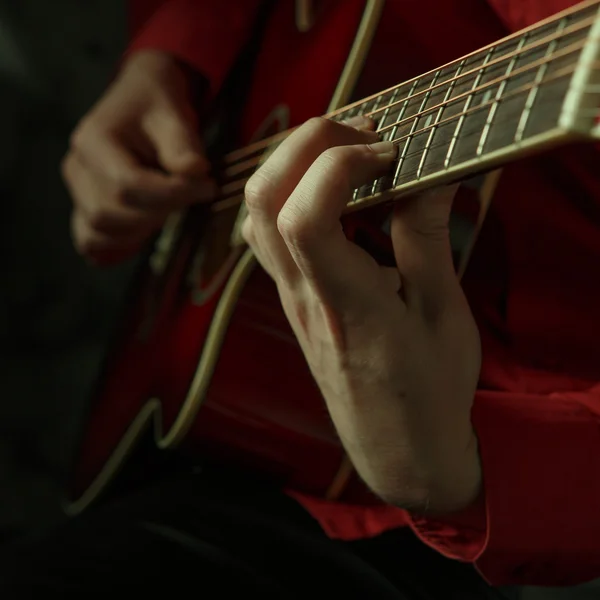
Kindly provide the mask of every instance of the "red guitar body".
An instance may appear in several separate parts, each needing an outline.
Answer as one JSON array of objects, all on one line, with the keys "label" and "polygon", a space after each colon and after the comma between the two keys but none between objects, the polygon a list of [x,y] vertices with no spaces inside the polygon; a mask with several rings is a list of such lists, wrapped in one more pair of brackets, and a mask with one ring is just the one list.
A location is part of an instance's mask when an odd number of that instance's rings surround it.
[{"label": "red guitar body", "polygon": [[[80,510],[106,488],[143,434],[153,427],[158,447],[217,457],[278,476],[282,482],[316,494],[325,494],[345,458],[322,400],[280,306],[274,285],[243,251],[229,246],[232,216],[211,216],[207,211],[201,236],[191,227],[181,235],[167,269],[158,274],[149,262],[141,277],[92,404],[74,474],[72,489],[73,510]],[[246,105],[239,144],[243,146],[278,129],[285,130],[327,110],[352,45],[367,2],[348,0],[344,11],[327,11],[327,2],[310,31],[301,33],[296,26],[293,2],[276,3],[264,40]],[[211,267],[192,269],[194,261],[216,247]],[[357,499],[366,493],[356,481],[352,485]],[[237,267],[239,277],[231,293],[232,275]]]}]

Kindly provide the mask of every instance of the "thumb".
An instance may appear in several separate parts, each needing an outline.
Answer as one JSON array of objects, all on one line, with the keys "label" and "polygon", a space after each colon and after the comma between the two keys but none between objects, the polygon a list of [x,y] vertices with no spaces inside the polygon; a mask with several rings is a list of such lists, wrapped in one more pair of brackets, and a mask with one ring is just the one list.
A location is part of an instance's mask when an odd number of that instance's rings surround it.
[{"label": "thumb", "polygon": [[163,110],[146,122],[145,132],[155,149],[160,166],[168,173],[181,176],[199,177],[208,175],[210,164],[205,157],[204,148],[197,130],[194,115],[186,116],[185,111],[172,107],[167,111]]},{"label": "thumb", "polygon": [[414,299],[422,300],[424,296],[436,296],[442,301],[450,285],[455,287],[458,283],[453,262],[449,232],[449,222],[453,201],[459,186],[458,184],[422,193],[412,197],[398,200],[392,219],[391,236],[397,268],[400,274],[407,303],[410,303],[412,293]]}]

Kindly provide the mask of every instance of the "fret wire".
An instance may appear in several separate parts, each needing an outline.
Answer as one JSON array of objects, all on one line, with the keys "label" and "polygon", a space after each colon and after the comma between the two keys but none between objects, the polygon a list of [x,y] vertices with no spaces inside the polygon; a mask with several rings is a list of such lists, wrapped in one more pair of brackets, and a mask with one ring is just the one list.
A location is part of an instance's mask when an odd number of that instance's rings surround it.
[{"label": "fret wire", "polygon": [[[364,106],[368,106],[369,102],[374,98],[370,98],[370,99],[360,104],[356,107],[354,107],[358,109],[356,114],[365,114],[368,112],[364,110]],[[373,111],[377,111],[380,103],[381,103],[384,94],[383,93],[375,97],[375,101],[371,110]],[[356,188],[353,192],[353,201],[359,200],[358,199],[360,188]]]},{"label": "fret wire", "polygon": [[[218,200],[211,205],[211,210],[218,212],[238,205],[242,203],[244,198],[243,193],[244,185],[248,179],[247,177],[237,182],[242,184],[242,186],[232,190],[230,195],[224,197],[220,196]],[[555,81],[564,77],[571,76],[574,72],[574,68],[565,68],[558,72],[552,74],[551,80]],[[443,176],[444,169],[441,163],[439,167],[433,175],[439,177]],[[597,71],[600,71],[600,61],[596,61],[592,64],[592,68]],[[502,146],[506,148],[517,146],[512,142]],[[523,94],[528,92],[530,88],[517,92]],[[592,113],[600,116],[600,109],[593,109],[597,112]],[[367,196],[359,198],[359,202],[368,198]],[[355,203],[351,201],[347,204],[350,206]],[[590,108],[590,116],[593,111]],[[415,155],[409,154],[408,157]],[[515,92],[513,97],[517,94]],[[541,102],[544,102],[542,98]]]},{"label": "fret wire", "polygon": [[[395,185],[401,174],[401,170],[407,155],[409,146],[414,138],[414,134],[419,122],[419,116],[425,109],[426,105],[430,98],[432,89],[435,85],[441,73],[441,69],[434,73],[431,84],[427,90],[411,125],[411,128],[406,138],[406,142],[398,161],[394,174],[393,180]],[[399,125],[398,122],[396,129]]]},{"label": "fret wire", "polygon": [[[397,116],[395,118],[395,122],[393,127],[389,131],[389,139],[394,140],[397,131],[399,126],[400,121],[402,121],[408,109],[410,101],[414,94],[415,89],[417,88],[419,83],[421,82],[421,78],[415,79],[410,88],[408,93],[408,97],[401,103],[401,106]],[[387,110],[389,116],[389,110],[393,107],[393,99]],[[374,183],[372,193],[376,192],[375,191],[377,182]]]},{"label": "fret wire", "polygon": [[[373,107],[373,112],[377,111],[379,108],[379,106],[383,100],[384,94],[380,94],[376,99],[374,104]],[[374,194],[376,191],[376,187],[378,183],[378,179],[376,179],[371,186],[371,192],[369,193]],[[358,198],[359,188],[358,188],[353,192],[356,196],[356,198]]]},{"label": "fret wire", "polygon": [[[416,182],[416,168],[409,172],[406,172],[402,175],[409,178],[403,183],[410,184]],[[460,168],[461,164],[472,161],[470,158],[463,158],[459,162],[452,166],[452,169]],[[430,175],[439,176],[443,174],[443,170],[440,164],[440,168]],[[505,118],[498,123],[511,123],[510,119]],[[505,147],[515,148],[515,146],[512,142],[508,142]],[[418,154],[418,152],[407,155],[407,159]],[[484,155],[483,160],[486,160],[486,155]]]},{"label": "fret wire", "polygon": [[359,114],[364,115],[369,112],[373,112],[377,111],[382,99],[382,94],[379,94],[374,100],[372,107],[368,109],[369,103],[374,99],[372,98],[361,104],[360,107]]},{"label": "fret wire", "polygon": [[[594,18],[590,18],[571,26],[564,31],[562,35],[557,36],[556,33],[550,36],[537,40],[526,47],[522,50],[522,54],[535,49],[558,38],[563,39],[567,34],[574,33],[583,29],[590,28],[594,22]],[[516,51],[516,50],[491,61],[490,67],[511,59]],[[482,67],[477,67],[465,72],[461,75],[460,79],[464,79],[476,72]],[[564,49],[568,53],[581,49],[579,45],[573,43],[572,47],[568,47]],[[501,45],[501,41],[487,51],[494,52]],[[420,96],[429,90],[425,90],[412,95],[413,98]],[[444,84],[437,84],[432,91]],[[412,99],[409,95],[406,99]],[[399,101],[402,103],[405,99]]]},{"label": "fret wire", "polygon": [[[478,74],[477,75],[471,88],[471,92],[467,97],[463,110],[464,113],[469,110],[473,99],[473,92],[479,85],[485,71],[486,66],[491,59],[497,47],[492,47],[485,56]],[[449,148],[444,161],[444,170],[449,168],[451,159],[466,117],[466,115],[462,114],[459,119],[449,145]]]},{"label": "fret wire", "polygon": [[[476,156],[479,157],[482,155],[487,139],[503,93],[508,84],[509,80],[508,78],[503,80],[499,86],[492,105],[488,114],[476,151]],[[509,77],[519,59],[520,55],[516,55],[509,64],[505,72],[505,76]],[[518,53],[526,42],[528,34],[527,33],[522,36],[517,47]]]},{"label": "fret wire", "polygon": [[448,88],[444,97],[442,105],[439,109],[434,121],[433,126],[429,134],[417,171],[417,179],[420,179],[425,165],[426,159],[430,150],[437,127],[441,119],[446,106],[445,105],[451,98],[454,89],[456,85],[457,78],[464,67],[466,61],[462,60],[458,66],[455,75]]},{"label": "fret wire", "polygon": [[[421,150],[413,152],[409,152],[406,157],[408,159],[412,157],[418,156],[421,154]],[[502,123],[503,124],[508,124],[512,121],[506,117],[503,121],[497,121],[498,124]],[[471,159],[466,158],[462,158],[460,161],[462,163]],[[409,174],[416,174],[416,168]],[[474,133],[466,137],[477,135]],[[514,142],[509,143],[511,144],[506,144],[513,146]],[[600,113],[600,107],[599,109],[594,109]],[[442,171],[442,167],[440,165],[440,172]],[[402,175],[407,176],[407,172]],[[485,158],[485,154],[484,156],[481,158]],[[521,92],[524,94],[526,92]]]},{"label": "fret wire", "polygon": [[[484,105],[476,106],[464,112],[442,120],[439,124],[448,123],[457,120],[459,117],[466,116],[477,111],[486,106],[491,105],[491,102],[488,102]],[[551,78],[552,81],[564,77],[571,75],[575,72],[575,68],[570,66],[554,72]],[[506,98],[514,96],[522,92],[531,90],[532,85],[525,85],[511,92]],[[430,130],[432,126],[427,126],[416,131],[415,134],[423,133]],[[600,61],[591,63],[593,69],[600,69]],[[408,135],[392,140],[395,142],[400,142],[407,139]]]},{"label": "fret wire", "polygon": [[[270,144],[274,143],[283,139],[292,132],[295,128],[270,137],[260,142],[257,142],[237,151],[232,152],[226,155],[224,164],[232,164],[238,160],[238,157],[248,156],[264,150],[264,148],[268,148]],[[579,43],[574,43],[567,47],[560,50],[560,56],[566,56],[582,49],[583,45]],[[342,113],[349,114],[352,108],[356,106],[352,106],[344,110],[344,111],[323,116],[326,118],[334,119],[338,116],[343,116]],[[407,100],[421,95],[421,91],[417,94],[412,94],[400,101],[397,101],[387,106],[386,105],[386,110]],[[476,71],[481,70],[481,65],[478,69],[474,69],[466,73],[462,74],[461,79]],[[499,81],[489,82],[491,83],[481,88],[490,87],[492,84],[497,83],[503,79],[499,77]],[[494,46],[487,52],[492,52],[498,47]],[[525,48],[525,50],[531,50],[534,46],[532,45]],[[383,94],[398,88],[398,87],[382,92]],[[388,127],[402,124],[404,123],[396,123],[385,127]],[[368,112],[365,116],[373,117],[374,115]],[[565,35],[569,31],[570,27],[565,30]],[[432,111],[440,107],[432,107]],[[459,97],[467,95],[462,93]],[[531,69],[529,67],[523,71]],[[564,39],[564,34],[561,39]],[[556,59],[558,55],[553,58]],[[491,62],[488,66],[491,66]]]},{"label": "fret wire", "polygon": [[[392,95],[388,104],[385,109],[380,123],[382,127],[385,127],[385,123],[389,115],[391,109],[391,105],[393,105],[397,100],[399,94],[401,90],[401,85],[394,90]],[[416,85],[416,81],[411,88],[411,91],[409,91],[409,96]]]},{"label": "fret wire", "polygon": [[[287,131],[279,133],[239,149],[230,152],[224,156],[223,160],[226,165],[231,164],[239,160],[265,150],[273,143],[278,141],[284,138],[296,128],[293,128]],[[568,34],[577,32],[590,26],[595,22],[596,16],[577,21],[565,29],[563,37]],[[324,117],[334,119],[344,113],[349,113],[354,107],[350,105],[324,115]],[[385,94],[391,92],[407,85],[412,84],[414,80],[409,81],[389,88],[380,92],[380,94]],[[547,36],[524,49],[530,50],[551,40],[554,36]],[[515,34],[497,42],[490,50],[495,49],[503,43],[517,37]],[[477,71],[477,68],[462,74],[461,78],[464,78]],[[498,59],[498,61],[511,59],[511,54]],[[580,13],[576,10],[566,16],[571,17]],[[472,59],[478,53],[473,53],[465,58]],[[450,63],[444,67],[451,67],[455,63]],[[421,78],[429,74],[428,73],[421,75]],[[364,98],[364,102],[371,98]],[[531,31],[535,33],[537,29]]]},{"label": "fret wire", "polygon": [[[365,114],[369,112],[363,109],[374,99],[370,97],[370,99],[356,106],[356,114]],[[375,101],[371,110],[372,111],[377,111],[380,103],[381,103],[384,94],[383,93],[375,97]],[[353,201],[356,201],[358,198],[360,188],[356,188],[353,192]]]},{"label": "fret wire", "polygon": [[[543,60],[542,64],[538,68],[537,76],[535,79],[536,86],[530,89],[530,94],[527,100],[527,105],[526,109],[522,115],[519,128],[517,132],[517,139],[520,140],[525,134],[525,130],[527,127],[533,106],[538,95],[542,90],[537,88],[539,88],[542,81],[545,86],[545,79],[547,76],[547,72],[551,65],[548,60]],[[410,83],[412,84],[409,96],[400,102],[396,100],[400,91],[405,90],[409,86],[399,86],[392,89],[392,102],[397,105],[402,103],[405,107],[411,96],[421,95],[422,91],[415,95],[414,89],[419,80],[414,80]],[[490,55],[492,53],[499,48],[497,44],[489,49],[485,57],[482,65],[477,69],[473,68],[471,72],[479,71],[477,78],[475,79],[474,86],[476,88],[475,83],[480,83],[482,72],[486,70],[486,65],[489,69]],[[460,131],[458,136],[456,129],[451,142],[445,162],[445,166],[449,167],[454,153],[456,149],[456,145],[460,135]],[[580,49],[579,44],[571,44],[571,45],[559,51],[554,58],[558,58],[558,54],[566,56],[576,49]],[[556,34],[552,37],[554,42],[551,47],[554,48],[565,39],[565,35]],[[389,117],[391,113],[393,106],[387,105],[381,106],[376,110],[380,112],[384,109],[384,117]],[[573,27],[565,27],[566,20],[563,18],[559,24],[558,30],[564,33]],[[460,116],[459,122],[457,125],[457,131],[465,126],[465,116]],[[473,105],[474,98],[469,96],[464,106],[469,108]],[[396,133],[399,126],[404,123],[397,124],[392,124],[393,128],[392,133]],[[385,92],[384,92],[375,98],[378,99],[383,96],[382,100],[385,99]],[[461,80],[465,77],[464,71],[458,79]],[[531,49],[531,43],[524,49],[527,51]],[[419,132],[413,131],[410,137],[411,138]],[[517,51],[518,55],[522,56],[526,53]],[[429,96],[432,94],[428,87],[425,91],[427,91]],[[435,87],[439,87],[444,84],[437,83]],[[580,25],[588,21],[584,21],[577,24]],[[386,125],[389,132],[390,125]],[[249,147],[254,148],[256,144]],[[496,59],[491,62],[498,62]],[[544,39],[548,39],[547,35]],[[556,73],[557,77],[560,73]],[[560,78],[564,75],[560,74]],[[384,123],[388,120],[384,119]],[[424,129],[432,129],[431,127]],[[438,75],[439,71],[435,74]],[[447,122],[447,119],[443,120]],[[392,141],[395,141],[392,137]],[[248,151],[248,148],[244,149]]]},{"label": "fret wire", "polygon": [[[530,117],[535,100],[539,91],[539,88],[544,78],[549,67],[549,63],[547,62],[539,66],[532,88],[528,95],[514,138],[514,143],[520,143],[523,139],[526,127]],[[555,52],[558,43],[558,38],[549,43],[544,59],[550,56]],[[557,32],[562,34],[567,22],[567,18],[562,18],[557,27]]]},{"label": "fret wire", "polygon": [[397,131],[399,127],[400,123],[404,118],[404,116],[407,112],[411,97],[413,96],[413,93],[421,79],[419,78],[413,83],[409,92],[409,96],[405,99],[397,116],[394,124],[390,131],[389,139],[394,140]]},{"label": "fret wire", "polygon": [[383,99],[383,94],[380,94],[376,99],[374,104],[373,105],[373,109],[374,111],[379,109],[379,107]]},{"label": "fret wire", "polygon": [[[585,42],[581,41],[571,44],[559,50],[554,57],[545,57],[517,69],[511,74],[510,78],[514,78],[518,75],[531,71],[535,71],[541,64],[550,63],[559,58],[579,53],[585,45]],[[480,88],[472,87],[471,91],[460,94],[453,99],[453,101],[472,95],[474,92],[483,91],[487,89],[493,88],[495,84],[500,82],[505,79],[505,76],[501,76],[482,85]],[[436,105],[422,111],[417,115],[413,115],[411,118],[415,116],[423,116],[438,109],[441,105]],[[394,125],[403,125],[406,123],[402,121]],[[366,116],[372,116],[369,112]],[[491,48],[490,52],[495,50]],[[392,126],[388,125],[386,129]],[[420,93],[415,95],[420,96]]]},{"label": "fret wire", "polygon": [[[229,202],[233,194],[242,194],[247,178],[240,180],[231,182],[221,188],[221,194],[213,206],[219,206],[223,203]],[[546,82],[552,81],[556,81],[565,77],[572,76],[575,71],[574,67],[568,66],[556,71],[552,75]],[[530,92],[531,86],[527,85],[510,92],[509,97],[515,97],[520,94]],[[594,70],[600,70],[600,61],[595,61],[589,66]],[[444,121],[449,123],[455,120],[459,120],[464,115],[462,113]],[[405,140],[405,136],[392,141],[397,142]],[[243,185],[236,187],[235,183]],[[422,128],[417,133],[424,131]],[[443,169],[440,166],[440,171]]]},{"label": "fret wire", "polygon": [[[398,126],[398,122],[403,118],[406,113],[410,99],[419,83],[422,78],[417,78],[412,84],[409,91],[408,96],[403,102],[395,121],[394,127],[390,130],[388,130],[390,133],[389,139],[394,139]],[[395,89],[385,110],[381,122],[381,128],[385,127],[385,122],[389,116],[391,108],[396,104],[397,97],[402,89],[402,86]],[[356,188],[353,193],[353,200],[355,201],[359,199],[360,188]],[[375,193],[375,187],[377,182],[373,183],[372,193]]]}]

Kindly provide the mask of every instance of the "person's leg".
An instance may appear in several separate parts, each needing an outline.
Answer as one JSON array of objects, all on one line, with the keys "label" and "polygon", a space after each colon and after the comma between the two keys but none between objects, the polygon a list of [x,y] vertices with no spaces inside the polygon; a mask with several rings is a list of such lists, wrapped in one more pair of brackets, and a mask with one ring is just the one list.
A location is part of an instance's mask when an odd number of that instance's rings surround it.
[{"label": "person's leg", "polygon": [[54,595],[63,598],[105,597],[108,592],[167,593],[174,598],[181,594],[202,593],[221,598],[237,597],[241,594],[257,593],[264,599],[277,598],[304,599],[308,596],[354,599],[409,599],[367,563],[354,555],[344,544],[328,540],[313,519],[294,501],[269,488],[253,489],[243,485],[225,484],[205,475],[189,475],[162,482],[111,505],[68,522],[64,527],[36,542],[5,549],[0,557],[0,596],[3,600],[44,598]]},{"label": "person's leg", "polygon": [[46,598],[51,592],[63,598],[99,597],[111,592],[127,591],[179,594],[195,592],[226,598],[242,593],[257,592],[265,599],[276,598],[305,599],[309,597],[371,600],[386,599],[403,600],[494,599],[493,591],[485,588],[472,571],[465,577],[467,567],[443,558],[426,548],[406,532],[395,532],[370,540],[353,543],[336,542],[327,538],[313,519],[296,503],[275,490],[232,477],[227,482],[206,474],[183,476],[163,481],[103,509],[90,512],[36,543],[5,551],[0,558],[0,596],[4,600]]}]

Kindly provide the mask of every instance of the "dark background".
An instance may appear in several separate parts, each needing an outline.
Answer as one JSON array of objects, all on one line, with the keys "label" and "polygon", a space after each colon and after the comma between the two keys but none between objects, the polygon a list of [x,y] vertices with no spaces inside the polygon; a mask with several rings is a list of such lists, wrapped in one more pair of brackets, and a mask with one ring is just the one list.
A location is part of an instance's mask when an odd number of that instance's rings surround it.
[{"label": "dark background", "polygon": [[[86,265],[72,250],[69,233],[70,201],[60,178],[59,163],[66,149],[70,132],[106,87],[126,42],[126,9],[124,0],[0,0],[0,447],[0,541],[58,523],[64,517],[60,505],[61,486],[73,460],[79,429],[132,269],[132,264],[109,270],[96,270]],[[519,596],[527,600],[577,600],[600,598],[600,586],[587,587],[581,591],[526,589]]]},{"label": "dark background", "polygon": [[110,79],[126,39],[125,3],[121,0],[0,0],[0,251],[0,536],[32,529],[61,518],[58,489],[72,459],[76,437],[107,338],[131,270],[130,266],[102,271],[89,268],[72,250],[69,234],[70,202],[60,177],[59,165],[73,127],[99,96]]}]

